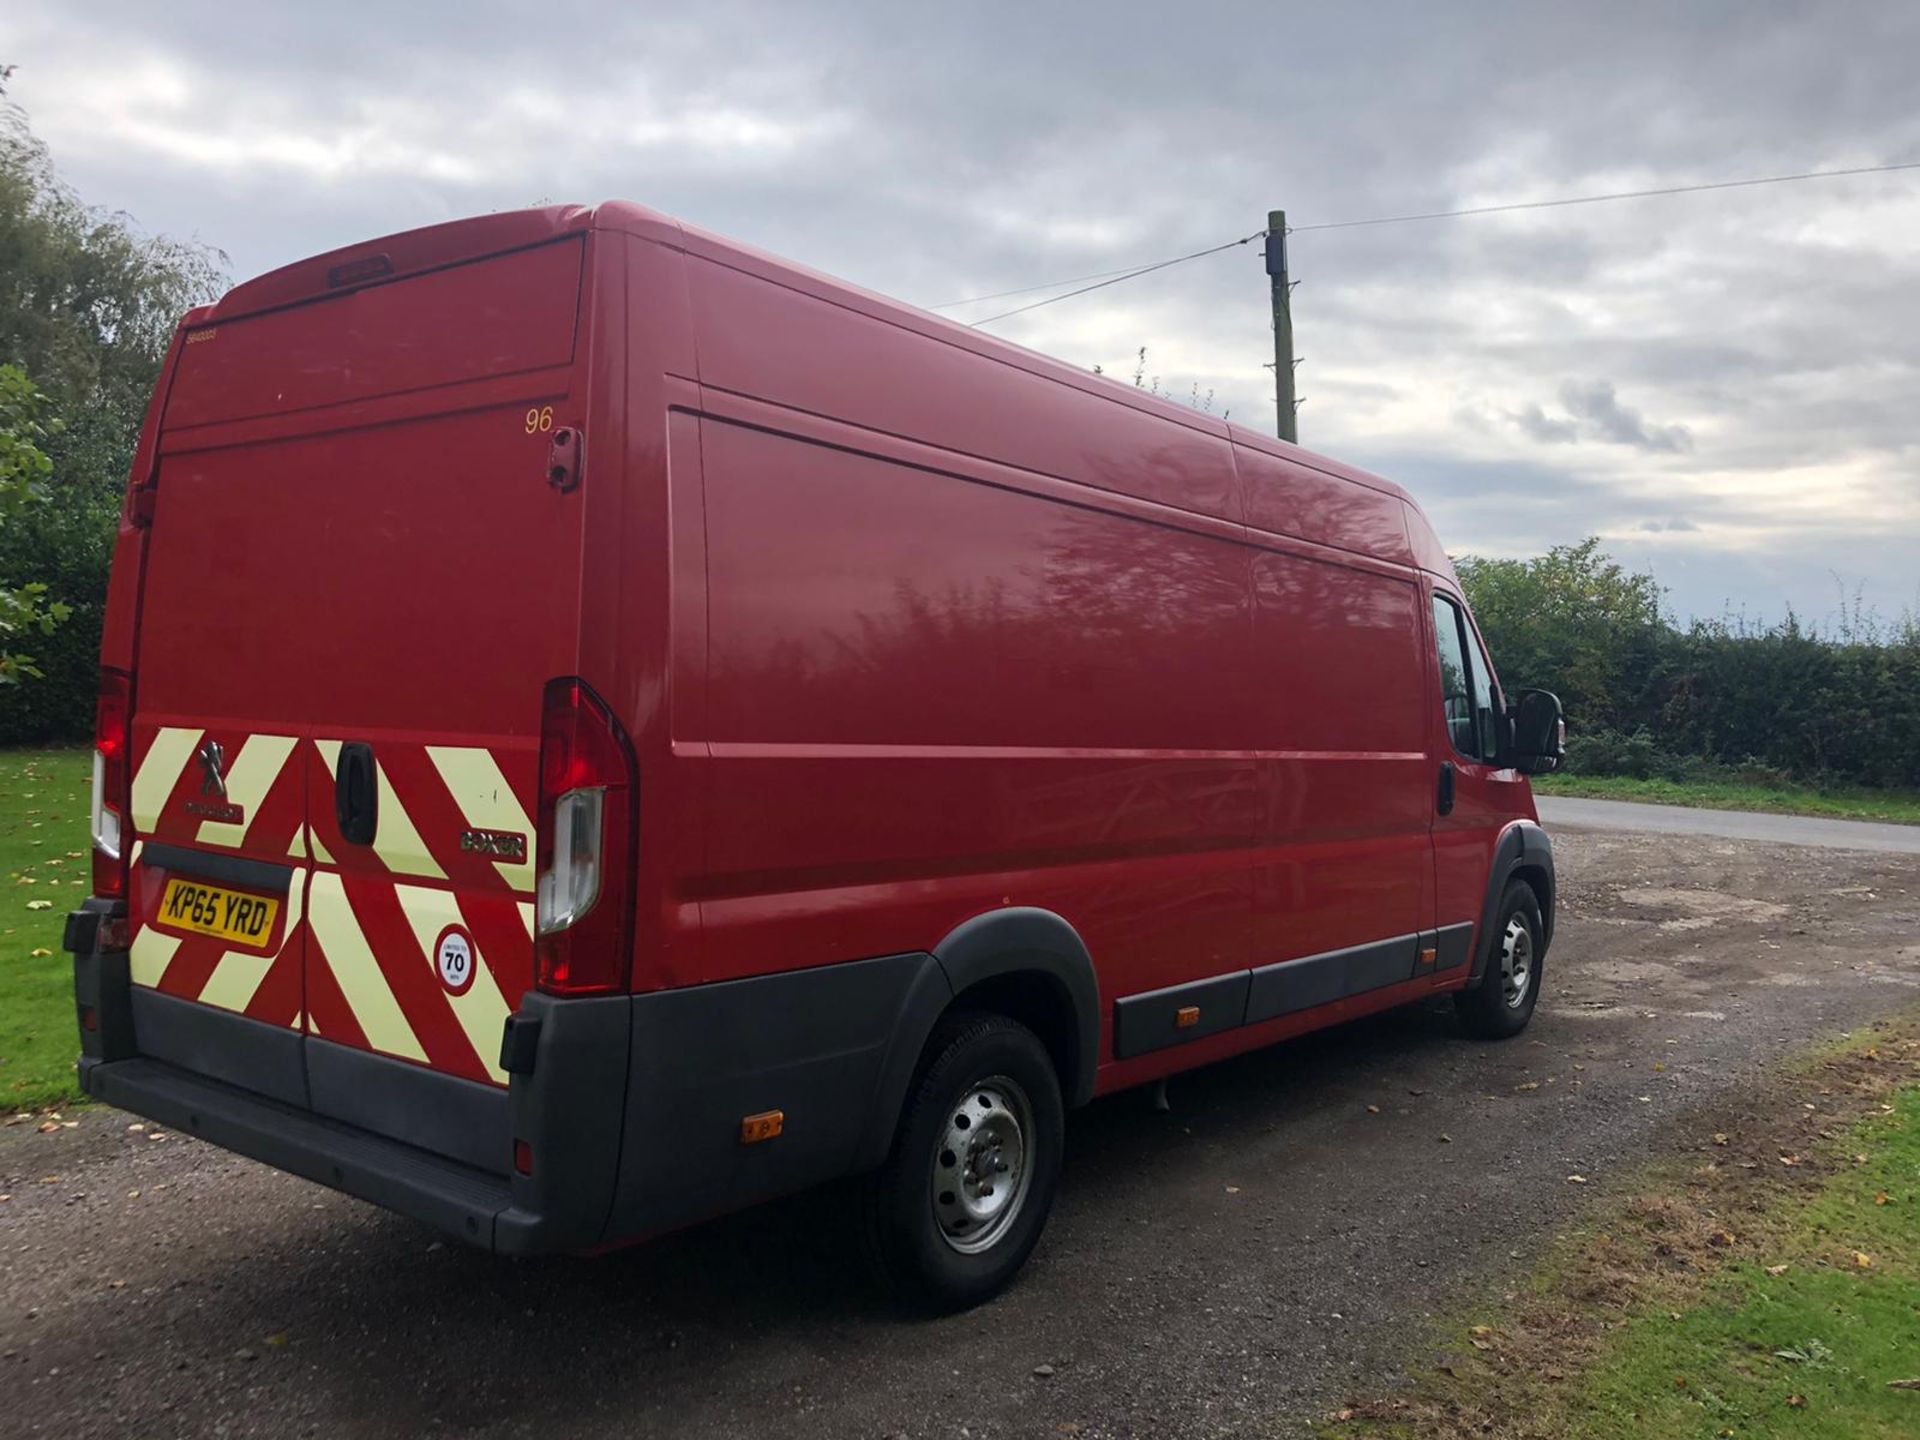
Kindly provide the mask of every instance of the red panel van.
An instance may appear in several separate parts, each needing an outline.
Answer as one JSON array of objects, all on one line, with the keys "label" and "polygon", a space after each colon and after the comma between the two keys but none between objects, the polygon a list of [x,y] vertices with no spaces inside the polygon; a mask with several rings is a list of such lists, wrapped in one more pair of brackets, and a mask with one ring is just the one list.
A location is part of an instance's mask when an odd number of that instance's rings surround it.
[{"label": "red panel van", "polygon": [[1097,1096],[1376,1010],[1450,991],[1470,1033],[1510,1036],[1530,1018],[1554,921],[1554,868],[1525,775],[1557,763],[1558,703],[1542,691],[1505,702],[1447,558],[1416,505],[1393,484],[710,236],[636,205],[505,213],[401,234],[281,268],[184,317],[144,427],[117,536],[102,661],[96,761],[93,895],[68,925],[89,1094],[507,1253],[596,1250],[845,1175],[867,1175],[875,1253],[902,1289],[947,1306],[991,1295],[1037,1242],[1059,1178],[1065,1112]]}]

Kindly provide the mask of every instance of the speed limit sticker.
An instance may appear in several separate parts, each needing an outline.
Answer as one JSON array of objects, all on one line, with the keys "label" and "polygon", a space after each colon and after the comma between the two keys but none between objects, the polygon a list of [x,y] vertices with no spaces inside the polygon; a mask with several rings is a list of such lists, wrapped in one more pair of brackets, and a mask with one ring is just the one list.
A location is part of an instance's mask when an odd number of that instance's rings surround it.
[{"label": "speed limit sticker", "polygon": [[455,995],[464,994],[473,984],[476,964],[476,951],[471,937],[462,927],[450,926],[441,932],[435,947],[436,962],[440,977],[448,991]]}]

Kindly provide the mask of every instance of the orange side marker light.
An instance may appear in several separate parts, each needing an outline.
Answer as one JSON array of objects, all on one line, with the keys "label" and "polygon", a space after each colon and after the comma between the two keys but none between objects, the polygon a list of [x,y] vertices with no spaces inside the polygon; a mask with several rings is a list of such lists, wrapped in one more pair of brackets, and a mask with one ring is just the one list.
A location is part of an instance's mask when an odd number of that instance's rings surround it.
[{"label": "orange side marker light", "polygon": [[1198,1006],[1185,1006],[1178,1009],[1175,1016],[1175,1025],[1177,1029],[1187,1029],[1197,1025],[1200,1017],[1200,1010]]},{"label": "orange side marker light", "polygon": [[761,1143],[778,1137],[783,1132],[784,1112],[776,1109],[743,1117],[740,1126],[740,1144],[747,1145]]}]

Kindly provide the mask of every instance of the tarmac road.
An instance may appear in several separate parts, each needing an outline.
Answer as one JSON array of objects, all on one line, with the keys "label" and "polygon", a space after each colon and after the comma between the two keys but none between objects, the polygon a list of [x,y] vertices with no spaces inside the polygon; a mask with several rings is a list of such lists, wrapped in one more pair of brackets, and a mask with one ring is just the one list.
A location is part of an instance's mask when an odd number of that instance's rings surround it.
[{"label": "tarmac road", "polygon": [[130,1129],[131,1117],[98,1109],[50,1135],[27,1123],[0,1132],[0,1433],[10,1435],[942,1436],[1287,1434],[1338,1404],[1349,1384],[1390,1379],[1426,1318],[1517,1272],[1587,1192],[1567,1175],[1603,1180],[1671,1143],[1691,1106],[1726,1095],[1784,1049],[1920,1001],[1920,857],[1556,825],[1563,903],[1541,1009],[1527,1035],[1500,1045],[1466,1040],[1444,1004],[1398,1012],[1177,1079],[1171,1114],[1155,1114],[1142,1094],[1115,1096],[1074,1115],[1062,1199],[1028,1273],[1006,1297],[967,1315],[935,1321],[902,1319],[870,1293],[850,1260],[842,1195],[828,1190],[601,1259],[509,1264],[448,1244],[406,1221],[191,1141]]},{"label": "tarmac road", "polygon": [[1570,797],[1539,797],[1536,802],[1543,824],[1573,826],[1670,834],[1689,834],[1797,845],[1828,847],[1920,855],[1920,825],[1891,824],[1772,813],[1727,811]]}]

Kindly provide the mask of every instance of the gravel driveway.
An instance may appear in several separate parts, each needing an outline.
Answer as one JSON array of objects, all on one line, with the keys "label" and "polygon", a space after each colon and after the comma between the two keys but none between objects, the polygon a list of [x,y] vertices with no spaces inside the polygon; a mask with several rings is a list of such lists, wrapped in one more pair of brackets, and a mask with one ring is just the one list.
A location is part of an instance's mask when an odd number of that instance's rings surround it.
[{"label": "gravel driveway", "polygon": [[1137,1093],[1110,1098],[1073,1117],[1062,1202],[1025,1278],[1001,1301],[956,1319],[909,1321],[886,1310],[849,1266],[841,1196],[826,1191],[601,1259],[507,1263],[443,1243],[412,1223],[102,1109],[50,1135],[23,1123],[0,1136],[0,1435],[388,1435],[961,1436],[1289,1434],[1338,1403],[1349,1384],[1389,1379],[1426,1318],[1519,1268],[1585,1193],[1568,1175],[1601,1179],[1658,1151],[1688,1108],[1719,1096],[1790,1047],[1920,1001],[1920,857],[1715,837],[1557,828],[1563,909],[1541,1008],[1529,1033],[1503,1045],[1467,1041],[1444,1005],[1402,1011],[1176,1079],[1168,1115]]}]

